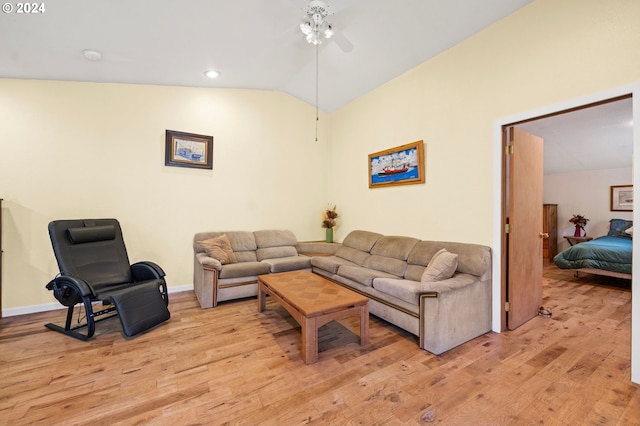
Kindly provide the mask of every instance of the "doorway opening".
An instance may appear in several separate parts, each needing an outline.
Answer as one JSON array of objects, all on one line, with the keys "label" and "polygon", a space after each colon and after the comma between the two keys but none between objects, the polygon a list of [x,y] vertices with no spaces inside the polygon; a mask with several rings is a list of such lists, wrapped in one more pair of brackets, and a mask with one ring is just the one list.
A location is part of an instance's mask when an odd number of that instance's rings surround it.
[{"label": "doorway opening", "polygon": [[[494,205],[493,248],[494,252],[493,263],[493,300],[492,329],[498,333],[506,329],[505,304],[505,279],[508,266],[505,262],[504,253],[505,249],[504,245],[505,219],[504,211],[505,171],[503,167],[503,130],[505,126],[514,125],[520,125],[544,118],[558,116],[569,112],[581,110],[623,99],[631,99],[634,119],[636,123],[640,121],[640,83],[577,99],[496,120],[494,128]],[[632,333],[631,349],[632,355],[631,380],[640,384],[640,333]],[[633,172],[634,198],[640,184],[640,134],[636,130],[633,134]],[[632,312],[640,312],[640,296],[637,291],[632,293]],[[632,330],[640,330],[640,316],[632,314]],[[640,220],[639,216],[637,208],[633,213],[633,220]],[[636,261],[632,267],[640,273],[640,267]],[[634,253],[640,250],[634,241]],[[631,288],[635,286],[632,279]]]},{"label": "doorway opening", "polygon": [[[611,185],[631,184],[633,161],[632,99],[630,94],[613,98],[506,125],[505,148],[511,148],[504,157],[504,206],[505,224],[510,220],[518,222],[519,217],[509,218],[515,211],[527,217],[512,229],[505,231],[503,246],[503,298],[506,305],[501,320],[503,330],[515,328],[536,316],[541,303],[541,286],[542,264],[540,259],[532,260],[533,252],[538,252],[543,240],[547,246],[562,250],[569,247],[570,241],[563,241],[562,235],[573,234],[569,220],[575,214],[585,214],[592,221],[585,229],[594,237],[607,235],[610,218],[632,220],[632,212],[609,212],[609,190]],[[533,218],[531,210],[536,211],[537,204],[549,203],[557,206],[558,230],[556,240],[548,242],[549,234],[543,227],[543,219],[538,213]],[[513,141],[513,133],[526,135],[530,138],[540,137],[544,152],[525,152],[527,140]],[[535,155],[539,155],[543,165],[535,165],[544,170],[521,171],[523,167],[530,167]],[[515,207],[509,198],[524,185],[526,192]],[[521,227],[532,226],[527,235],[528,241],[524,241]],[[519,164],[517,172],[509,172],[512,161]],[[507,244],[515,238],[517,245],[515,249]],[[509,264],[517,265],[517,271],[509,271]],[[552,259],[555,253],[546,253]],[[515,261],[509,256],[518,256]],[[534,219],[537,224],[529,224]]]}]

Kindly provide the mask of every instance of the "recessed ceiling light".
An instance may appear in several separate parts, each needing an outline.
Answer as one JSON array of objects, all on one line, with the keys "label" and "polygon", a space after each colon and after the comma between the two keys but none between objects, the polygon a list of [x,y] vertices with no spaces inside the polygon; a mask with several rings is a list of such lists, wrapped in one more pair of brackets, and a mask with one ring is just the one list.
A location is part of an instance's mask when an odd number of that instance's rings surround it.
[{"label": "recessed ceiling light", "polygon": [[102,55],[99,51],[91,49],[86,49],[82,51],[82,52],[85,58],[92,61],[99,61],[102,59]]},{"label": "recessed ceiling light", "polygon": [[214,79],[220,76],[220,73],[217,71],[213,70],[209,70],[204,73],[206,77],[211,78],[209,79]]}]

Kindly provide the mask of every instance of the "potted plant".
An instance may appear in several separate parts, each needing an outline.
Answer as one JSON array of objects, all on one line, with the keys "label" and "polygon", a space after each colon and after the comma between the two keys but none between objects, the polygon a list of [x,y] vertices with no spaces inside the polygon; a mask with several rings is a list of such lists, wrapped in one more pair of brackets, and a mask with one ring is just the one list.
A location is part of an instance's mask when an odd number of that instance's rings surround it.
[{"label": "potted plant", "polygon": [[574,237],[577,237],[586,236],[586,230],[584,234],[585,235],[581,235],[589,219],[588,219],[582,215],[578,214],[579,215],[573,215],[573,217],[569,219],[570,222],[575,225]]},{"label": "potted plant", "polygon": [[323,214],[322,227],[326,229],[326,243],[333,243],[333,229],[336,225],[336,220],[339,216],[336,210],[336,205],[330,205],[324,210]]}]

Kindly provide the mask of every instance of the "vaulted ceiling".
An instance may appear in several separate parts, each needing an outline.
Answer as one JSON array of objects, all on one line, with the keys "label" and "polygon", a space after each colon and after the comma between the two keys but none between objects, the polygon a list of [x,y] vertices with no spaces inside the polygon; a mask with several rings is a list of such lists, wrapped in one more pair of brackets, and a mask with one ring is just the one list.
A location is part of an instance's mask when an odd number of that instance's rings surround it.
[{"label": "vaulted ceiling", "polygon": [[[209,87],[223,87],[280,90],[315,105],[316,48],[305,40],[299,26],[308,0],[56,0],[44,3],[45,11],[32,14],[4,13],[0,14],[0,57],[2,77]],[[531,2],[533,0],[325,0],[334,14],[327,18],[335,30],[335,36],[318,47],[320,81],[318,103],[322,110],[332,111],[460,42]],[[82,53],[86,48],[102,52],[102,60],[94,62],[87,60]],[[210,81],[202,74],[209,69],[217,69],[222,76]]]},{"label": "vaulted ceiling", "polygon": [[[337,34],[317,48],[306,42],[298,27],[309,0],[191,0],[187,2],[171,0],[57,0],[35,4],[44,6],[35,13],[19,13],[15,8],[0,15],[0,78],[39,79],[274,90],[286,92],[325,111],[333,111],[449,48],[532,2],[534,0],[325,0],[334,14],[327,17]],[[545,138],[546,164],[551,172],[568,171],[570,167],[593,168],[630,167],[631,128],[618,127],[620,122],[630,122],[630,103],[620,109],[612,106],[604,112],[586,112],[563,115],[527,125],[530,131]],[[89,60],[82,53],[86,48],[98,51],[103,55],[100,61]],[[222,74],[216,79],[205,78],[204,71],[214,69]],[[601,144],[606,142],[620,149],[606,151],[612,156],[604,155]],[[318,74],[318,90],[316,98],[316,66]]]}]

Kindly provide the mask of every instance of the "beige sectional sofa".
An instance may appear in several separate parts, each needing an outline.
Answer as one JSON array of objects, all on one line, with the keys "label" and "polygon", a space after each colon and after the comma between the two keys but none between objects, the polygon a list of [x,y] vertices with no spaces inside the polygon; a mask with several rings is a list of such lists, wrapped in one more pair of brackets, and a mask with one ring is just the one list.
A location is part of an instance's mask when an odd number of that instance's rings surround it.
[{"label": "beige sectional sofa", "polygon": [[[257,279],[258,275],[296,270],[311,270],[310,257],[299,255],[296,237],[290,230],[261,230],[256,232],[246,231],[208,232],[197,233],[193,240],[194,258],[194,291],[202,308],[208,308],[215,307],[218,302],[257,295]],[[224,262],[224,256],[212,257],[202,245],[208,242],[214,247],[220,245],[220,239],[228,240],[232,251],[233,261]]]},{"label": "beige sectional sofa", "polygon": [[[437,355],[491,330],[491,252],[489,247],[472,244],[449,242],[421,241],[415,238],[398,236],[388,236],[366,231],[353,231],[344,238],[342,245],[333,256],[313,257],[311,263],[313,272],[318,273],[369,297],[369,312],[419,337],[420,347]],[[438,270],[441,254],[447,257],[448,265],[442,270]],[[437,253],[437,260],[429,264]]]},{"label": "beige sectional sofa", "polygon": [[[466,243],[423,241],[412,237],[386,236],[372,232],[359,230],[349,233],[340,244],[310,243],[298,242],[291,231],[265,230],[259,231],[204,232],[196,234],[193,241],[194,255],[194,289],[202,308],[215,307],[218,302],[257,295],[257,275],[304,269],[310,270],[369,297],[369,312],[419,337],[420,347],[435,354],[439,354],[491,330],[491,252],[489,247]],[[209,255],[203,245],[207,241],[221,238],[228,239],[234,262],[223,262]]]}]

